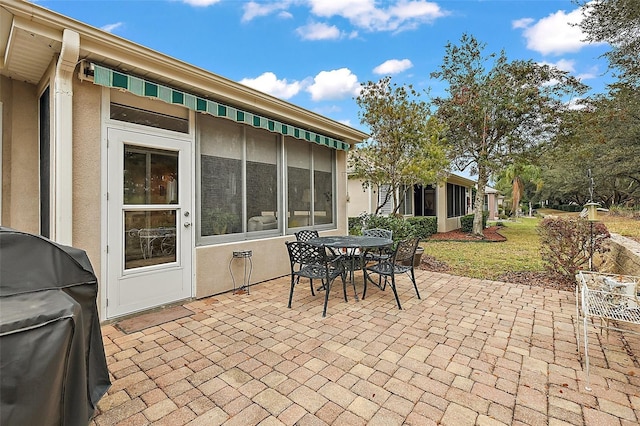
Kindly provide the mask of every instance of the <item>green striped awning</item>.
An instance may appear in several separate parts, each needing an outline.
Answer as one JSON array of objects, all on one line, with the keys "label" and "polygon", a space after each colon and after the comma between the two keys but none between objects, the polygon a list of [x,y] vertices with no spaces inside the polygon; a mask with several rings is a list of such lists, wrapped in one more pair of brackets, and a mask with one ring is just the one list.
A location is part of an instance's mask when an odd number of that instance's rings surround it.
[{"label": "green striped awning", "polygon": [[284,135],[330,147],[336,149],[348,151],[350,147],[348,143],[326,136],[245,111],[152,82],[104,67],[94,63],[94,83],[98,85],[125,90],[135,95],[157,99],[171,104],[183,106],[198,112],[207,113],[216,117],[221,117]]}]

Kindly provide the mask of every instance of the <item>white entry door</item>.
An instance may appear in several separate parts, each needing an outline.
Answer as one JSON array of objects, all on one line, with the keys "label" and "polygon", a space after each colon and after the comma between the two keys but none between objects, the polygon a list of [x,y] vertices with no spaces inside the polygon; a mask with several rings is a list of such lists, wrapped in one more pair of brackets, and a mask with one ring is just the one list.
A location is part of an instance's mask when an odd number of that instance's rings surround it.
[{"label": "white entry door", "polygon": [[108,129],[108,194],[107,307],[107,319],[189,298],[192,294],[192,239],[190,206],[191,202],[191,146],[189,141],[115,129]]}]

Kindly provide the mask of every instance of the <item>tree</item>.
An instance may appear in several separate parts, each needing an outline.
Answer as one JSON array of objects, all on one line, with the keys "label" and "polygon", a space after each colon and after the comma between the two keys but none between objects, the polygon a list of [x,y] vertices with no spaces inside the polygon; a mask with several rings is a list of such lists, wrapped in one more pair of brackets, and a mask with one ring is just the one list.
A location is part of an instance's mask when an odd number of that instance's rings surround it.
[{"label": "tree", "polygon": [[360,108],[359,115],[362,124],[367,125],[370,130],[371,138],[367,143],[351,152],[349,158],[350,173],[352,177],[362,179],[364,187],[380,187],[387,184],[389,190],[386,196],[375,209],[377,214],[386,202],[392,199],[394,213],[398,212],[405,191],[417,184],[424,185],[441,181],[446,175],[449,165],[447,154],[448,147],[444,134],[444,127],[436,118],[430,116],[429,105],[419,99],[419,94],[410,86],[400,86],[391,83],[391,77],[386,77],[377,82],[369,82],[363,85],[362,91],[356,99],[356,103]]},{"label": "tree", "polygon": [[518,163],[512,163],[500,172],[497,184],[499,190],[503,190],[507,188],[510,190],[512,203],[512,214],[517,218],[519,214],[519,206],[525,195],[530,201],[533,194],[526,193],[529,186],[533,184],[536,191],[543,187],[543,182],[540,176],[540,168],[532,164]]},{"label": "tree", "polygon": [[544,156],[543,178],[546,185],[541,194],[543,197],[564,203],[571,201],[582,204],[589,200],[587,170],[591,168],[595,185],[595,200],[606,207],[628,203],[637,203],[640,198],[640,168],[637,163],[640,156],[640,95],[628,85],[611,85],[609,94],[594,97],[584,103],[584,108],[566,113],[553,148]]},{"label": "tree", "polygon": [[640,76],[640,32],[640,2],[636,0],[573,0],[582,7],[583,19],[578,26],[587,34],[586,40],[593,42],[608,42],[612,49],[605,54],[611,66],[620,70],[620,79],[637,87]]},{"label": "tree", "polygon": [[[473,234],[483,236],[482,217],[484,189],[491,176],[538,144],[550,139],[557,129],[559,112],[567,108],[567,96],[584,92],[586,87],[568,74],[553,67],[520,60],[508,62],[505,53],[482,55],[485,45],[480,43],[472,36],[464,34],[459,45],[448,43],[443,61],[438,71],[432,73],[431,77],[447,82],[448,97],[437,97],[434,101],[438,108],[437,115],[447,126],[447,137],[451,144],[454,164],[462,171],[469,167],[471,173],[478,176],[478,189],[474,204]],[[485,65],[491,65],[490,69],[486,70]]]}]

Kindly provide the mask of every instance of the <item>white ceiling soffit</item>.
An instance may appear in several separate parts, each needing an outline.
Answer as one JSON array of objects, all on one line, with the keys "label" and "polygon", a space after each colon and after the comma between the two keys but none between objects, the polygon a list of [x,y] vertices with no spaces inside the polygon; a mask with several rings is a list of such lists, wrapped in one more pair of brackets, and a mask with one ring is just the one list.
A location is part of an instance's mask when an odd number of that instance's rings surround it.
[{"label": "white ceiling soffit", "polygon": [[61,51],[61,42],[57,39],[62,35],[56,34],[43,34],[35,31],[30,27],[28,22],[18,17],[14,17],[5,50],[2,74],[16,80],[23,81],[33,84],[37,84],[41,79],[53,59]]}]

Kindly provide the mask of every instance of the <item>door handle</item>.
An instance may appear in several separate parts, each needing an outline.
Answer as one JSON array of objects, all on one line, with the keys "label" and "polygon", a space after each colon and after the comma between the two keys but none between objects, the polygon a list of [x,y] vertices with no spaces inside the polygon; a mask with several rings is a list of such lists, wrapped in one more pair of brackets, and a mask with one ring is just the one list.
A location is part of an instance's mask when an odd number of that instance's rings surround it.
[{"label": "door handle", "polygon": [[185,222],[184,225],[185,228],[187,228],[191,226],[191,223],[189,222]]}]

